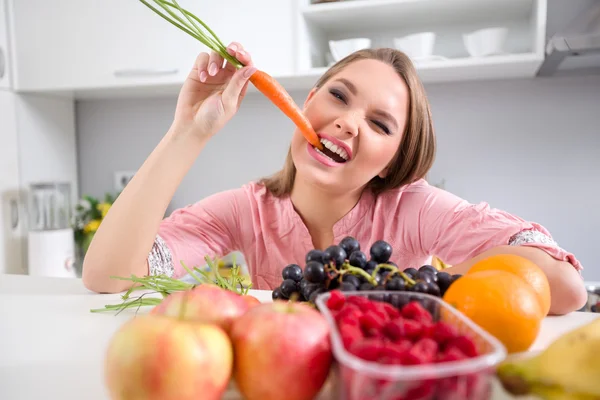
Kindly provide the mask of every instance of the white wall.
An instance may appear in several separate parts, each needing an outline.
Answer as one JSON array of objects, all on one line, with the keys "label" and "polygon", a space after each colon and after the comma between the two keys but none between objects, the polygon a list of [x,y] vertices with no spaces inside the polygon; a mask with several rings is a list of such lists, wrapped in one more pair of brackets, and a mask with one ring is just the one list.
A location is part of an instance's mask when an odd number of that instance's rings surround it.
[{"label": "white wall", "polygon": [[[596,266],[595,248],[600,237],[595,230],[600,224],[600,211],[596,205],[600,194],[600,160],[597,155],[600,150],[600,76],[588,76],[490,82],[440,84],[428,86],[439,144],[438,157],[429,177],[432,184],[445,179],[446,189],[473,202],[484,201],[545,225],[563,247],[576,253],[585,266],[584,277],[588,280],[600,280],[600,267]],[[81,191],[99,196],[113,189],[113,171],[137,169],[161,138],[171,123],[176,98],[82,101],[77,104],[77,122]],[[170,208],[186,205],[217,191],[229,189],[277,170],[283,162],[293,127],[287,118],[259,94],[249,94],[237,116],[205,149],[175,195]],[[292,95],[300,105],[306,93],[298,92]]]}]

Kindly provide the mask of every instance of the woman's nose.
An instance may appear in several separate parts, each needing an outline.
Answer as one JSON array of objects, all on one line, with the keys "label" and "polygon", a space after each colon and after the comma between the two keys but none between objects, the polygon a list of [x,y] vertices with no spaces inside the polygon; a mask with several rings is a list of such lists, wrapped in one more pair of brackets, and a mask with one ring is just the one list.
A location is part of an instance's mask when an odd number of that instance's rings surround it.
[{"label": "woman's nose", "polygon": [[358,124],[355,117],[347,115],[337,119],[335,122],[336,128],[344,134],[351,136],[356,136],[358,133]]}]

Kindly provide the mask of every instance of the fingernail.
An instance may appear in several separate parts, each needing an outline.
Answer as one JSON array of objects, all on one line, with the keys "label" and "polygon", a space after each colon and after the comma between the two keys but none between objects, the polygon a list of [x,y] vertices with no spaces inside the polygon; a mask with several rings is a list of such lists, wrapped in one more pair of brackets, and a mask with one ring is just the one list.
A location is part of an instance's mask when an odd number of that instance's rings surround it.
[{"label": "fingernail", "polygon": [[202,83],[203,82],[206,80],[207,76],[207,75],[206,71],[201,71],[199,76]]},{"label": "fingernail", "polygon": [[244,56],[246,55],[246,52],[243,50],[241,50],[237,52],[239,55]]},{"label": "fingernail", "polygon": [[257,69],[256,67],[249,67],[249,68],[245,70],[244,75],[245,78],[249,78]]},{"label": "fingernail", "polygon": [[217,72],[217,66],[214,62],[210,64],[209,69],[208,71],[211,76],[214,76]]},{"label": "fingernail", "polygon": [[231,51],[235,52],[237,50],[237,46],[234,44],[232,44],[229,48]]}]

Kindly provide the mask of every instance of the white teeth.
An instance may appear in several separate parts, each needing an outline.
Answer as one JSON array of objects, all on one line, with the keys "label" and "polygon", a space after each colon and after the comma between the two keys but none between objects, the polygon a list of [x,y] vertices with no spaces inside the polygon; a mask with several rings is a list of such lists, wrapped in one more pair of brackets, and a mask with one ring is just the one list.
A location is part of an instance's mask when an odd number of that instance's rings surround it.
[{"label": "white teeth", "polygon": [[347,161],[349,157],[347,153],[343,148],[336,145],[327,139],[321,138],[320,140],[323,145],[331,151],[340,155],[343,159]]}]

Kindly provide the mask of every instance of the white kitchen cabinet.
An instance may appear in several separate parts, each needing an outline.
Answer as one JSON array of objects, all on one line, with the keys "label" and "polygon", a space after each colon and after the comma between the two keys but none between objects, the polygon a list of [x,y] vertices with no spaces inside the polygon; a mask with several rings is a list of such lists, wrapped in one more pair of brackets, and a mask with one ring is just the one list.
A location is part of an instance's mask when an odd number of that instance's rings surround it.
[{"label": "white kitchen cabinet", "polygon": [[7,15],[8,7],[6,0],[0,0],[0,89],[7,89],[11,87],[11,69],[9,66],[8,52],[9,52],[8,21]]},{"label": "white kitchen cabinet", "polygon": [[20,217],[23,211],[23,207],[19,170],[17,130],[14,94],[4,89],[0,89],[0,273],[24,273],[23,253],[24,223]]},{"label": "white kitchen cabinet", "polygon": [[[137,0],[63,0],[50,2],[45,0],[9,0],[14,49],[15,89],[22,92],[41,91],[61,91],[83,93],[121,89],[134,91],[138,88],[156,89],[180,87],[189,72],[198,53],[207,49],[203,44],[169,23]],[[200,2],[193,0],[179,0],[179,4],[205,21],[225,44],[234,40],[241,42],[251,51],[257,64],[274,75],[291,74],[293,66],[292,37],[292,0],[258,0],[251,2],[240,0],[222,0],[218,2]]]},{"label": "white kitchen cabinet", "polygon": [[26,273],[27,267],[28,193],[29,185],[35,182],[44,182],[65,181],[71,184],[73,203],[77,198],[77,166],[75,132],[74,105],[72,99],[33,94],[19,94],[6,90],[0,90],[0,273]]},{"label": "white kitchen cabinet", "polygon": [[[547,0],[439,0],[417,1],[393,0],[360,0],[329,2],[314,4],[312,0],[296,0],[297,8],[295,13],[297,19],[296,56],[298,77],[306,84],[315,81],[335,58],[331,56],[330,41],[363,38],[371,40],[371,47],[397,47],[395,39],[422,33],[434,33],[433,54],[412,59],[423,82],[433,82],[534,77],[544,58],[547,9]],[[505,28],[508,32],[499,52],[483,56],[471,56],[467,50],[463,35],[487,28]]]}]

